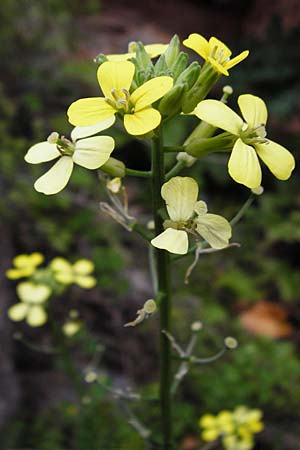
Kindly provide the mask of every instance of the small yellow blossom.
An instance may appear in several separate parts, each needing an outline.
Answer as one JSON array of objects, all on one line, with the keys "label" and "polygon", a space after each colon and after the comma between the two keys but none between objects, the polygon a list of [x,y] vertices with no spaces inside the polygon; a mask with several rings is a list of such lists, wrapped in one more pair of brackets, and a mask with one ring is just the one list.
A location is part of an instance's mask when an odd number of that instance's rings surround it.
[{"label": "small yellow blossom", "polygon": [[13,259],[13,263],[14,267],[6,271],[7,278],[12,279],[17,279],[30,276],[35,272],[37,267],[44,261],[44,256],[40,253],[36,252],[31,254],[21,254],[17,256]]},{"label": "small yellow blossom", "polygon": [[122,187],[122,181],[120,177],[115,177],[107,182],[106,185],[107,189],[114,194],[118,194],[120,191]]},{"label": "small yellow blossom", "polygon": [[68,320],[70,321],[65,322],[62,328],[63,328],[63,332],[67,337],[71,337],[75,335],[79,331],[81,327],[81,322],[72,320],[74,321]]},{"label": "small yellow blossom", "polygon": [[65,259],[61,257],[56,257],[51,261],[50,266],[53,272],[55,280],[61,283],[67,285],[74,283],[78,285],[83,288],[90,289],[96,285],[96,280],[91,274],[94,270],[94,264],[89,260],[85,259],[81,259],[74,263],[73,265]]},{"label": "small yellow blossom", "polygon": [[124,119],[124,126],[127,132],[132,135],[143,135],[155,129],[161,123],[161,116],[159,112],[151,106],[155,102],[166,94],[173,87],[173,78],[166,76],[161,76],[151,79],[140,86],[131,94],[130,89],[135,71],[135,67],[133,63],[128,61],[105,61],[98,69],[97,75],[99,84],[105,97],[84,98],[78,100],[71,104],[68,110],[68,114],[70,123],[77,126],[88,126],[110,118],[114,118],[116,113]]},{"label": "small yellow blossom", "polygon": [[195,115],[202,120],[214,126],[222,129],[237,137],[232,150],[228,165],[228,170],[231,177],[237,182],[243,184],[251,189],[258,188],[261,184],[262,175],[258,157],[259,156],[278,180],[287,180],[290,176],[295,166],[295,161],[293,155],[286,149],[280,145],[266,138],[266,124],[268,115],[266,106],[263,100],[256,96],[249,94],[245,94],[238,97],[238,103],[243,116],[243,119],[225,104],[216,100],[205,100],[199,103],[194,111]]},{"label": "small yellow blossom", "polygon": [[44,304],[51,294],[51,290],[49,286],[42,284],[37,284],[28,281],[20,283],[17,287],[18,298],[22,301],[9,308],[8,313],[9,318],[13,321],[21,321],[25,319],[30,326],[35,327],[43,325],[47,320],[47,314],[45,310]]},{"label": "small yellow blossom", "polygon": [[[124,61],[135,57],[136,55],[136,43],[134,42],[130,42],[128,46],[128,52],[123,54],[114,54],[106,55],[108,61]],[[157,43],[159,44],[149,44],[144,46],[145,51],[149,55],[151,59],[157,57],[165,52],[169,45],[170,44],[163,44]]]},{"label": "small yellow blossom", "polygon": [[162,186],[161,194],[166,203],[168,213],[171,220],[165,221],[164,225],[166,230],[151,240],[152,246],[177,254],[186,254],[188,250],[188,232],[196,233],[205,239],[212,248],[219,249],[226,247],[231,236],[231,227],[228,221],[220,215],[211,214],[207,213],[207,207],[204,201],[197,201],[198,193],[198,185],[194,178],[177,176],[171,179]]},{"label": "small yellow blossom", "polygon": [[229,74],[228,70],[235,66],[247,57],[249,53],[248,49],[244,51],[237,56],[231,59],[232,52],[223,42],[216,38],[212,37],[207,41],[202,35],[195,33],[189,35],[187,39],[182,42],[186,47],[190,48],[200,55],[204,60],[211,64],[216,71],[221,74],[228,76]]},{"label": "small yellow blossom", "polygon": [[74,163],[88,169],[97,169],[107,162],[114,148],[114,141],[112,137],[108,136],[94,136],[83,139],[84,137],[93,135],[111,126],[114,122],[114,118],[109,118],[101,122],[99,122],[90,127],[75,127],[71,134],[71,140],[66,139],[64,136],[61,137],[55,132],[50,135],[47,141],[41,142],[34,145],[30,148],[25,156],[25,161],[31,164],[36,164],[53,160],[59,158],[59,160],[41,177],[35,182],[34,187],[37,191],[49,195],[58,193],[65,188],[72,174]]}]

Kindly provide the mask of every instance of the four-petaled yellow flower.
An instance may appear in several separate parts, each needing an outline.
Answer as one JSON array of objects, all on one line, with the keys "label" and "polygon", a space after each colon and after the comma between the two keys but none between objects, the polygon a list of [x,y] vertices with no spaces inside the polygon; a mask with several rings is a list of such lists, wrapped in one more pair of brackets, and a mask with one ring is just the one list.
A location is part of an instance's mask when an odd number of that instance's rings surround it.
[{"label": "four-petaled yellow flower", "polygon": [[37,164],[43,162],[50,161],[59,158],[52,168],[35,182],[34,187],[37,191],[49,195],[58,193],[66,186],[72,174],[74,163],[88,169],[97,169],[107,162],[114,148],[115,143],[113,138],[109,136],[96,136],[85,138],[110,127],[114,122],[113,118],[107,118],[101,122],[88,127],[75,127],[71,133],[71,140],[66,139],[64,136],[59,137],[58,133],[52,133],[46,141],[35,144],[30,148],[25,156],[25,161],[32,164]]},{"label": "four-petaled yellow flower", "polygon": [[25,319],[30,326],[35,327],[43,325],[47,320],[47,314],[45,310],[44,304],[51,294],[51,289],[49,286],[42,284],[38,284],[28,281],[18,284],[17,291],[18,296],[21,301],[9,308],[8,313],[9,318],[13,321],[21,321]]},{"label": "four-petaled yellow flower", "polygon": [[228,70],[235,66],[247,57],[249,53],[248,49],[244,51],[234,58],[230,58],[232,53],[230,49],[221,41],[214,37],[211,37],[208,42],[202,35],[195,33],[189,35],[189,37],[182,42],[186,47],[190,48],[200,55],[202,58],[212,65],[215,70],[219,73],[228,76],[229,74]]},{"label": "four-petaled yellow flower", "polygon": [[7,278],[12,279],[17,279],[25,277],[29,277],[31,275],[35,272],[37,267],[43,262],[44,258],[41,253],[36,252],[31,254],[21,254],[17,256],[13,259],[13,263],[14,267],[6,271]]},{"label": "four-petaled yellow flower", "polygon": [[245,94],[238,97],[238,103],[243,116],[244,120],[226,105],[220,101],[214,100],[205,100],[199,103],[194,111],[197,117],[213,126],[218,127],[236,136],[237,136],[228,164],[228,170],[230,175],[235,181],[244,185],[252,189],[260,186],[262,177],[261,169],[257,155],[263,160],[275,177],[281,180],[287,180],[290,176],[295,166],[295,161],[293,155],[286,149],[280,145],[266,138],[266,124],[268,115],[266,106],[263,100],[256,96],[249,94]]},{"label": "four-petaled yellow flower", "polygon": [[98,69],[97,73],[99,84],[105,97],[97,97],[80,99],[71,104],[68,110],[68,114],[70,123],[77,126],[83,126],[92,125],[103,120],[114,117],[117,113],[124,118],[124,126],[127,132],[132,135],[143,135],[155,129],[161,123],[161,116],[159,112],[151,106],[155,102],[166,94],[173,87],[173,78],[166,76],[161,76],[151,79],[140,86],[134,92],[130,93],[130,89],[134,75],[135,69],[134,64],[128,61],[106,61]]},{"label": "four-petaled yellow flower", "polygon": [[63,258],[61,257],[56,257],[51,261],[50,266],[53,272],[55,280],[61,283],[67,285],[74,283],[78,284],[80,287],[88,289],[94,287],[97,281],[91,274],[94,270],[94,264],[89,260],[85,259],[81,259],[74,263],[73,265]]},{"label": "four-petaled yellow flower", "polygon": [[[128,45],[128,53],[120,54],[114,54],[106,55],[108,61],[122,61],[130,59],[135,57],[136,55],[136,42],[130,42]],[[149,44],[144,46],[145,51],[149,55],[151,59],[156,57],[164,53],[168,47],[170,45],[168,44],[163,44],[157,43],[159,44]]]},{"label": "four-petaled yellow flower", "polygon": [[221,216],[207,213],[207,207],[204,201],[197,201],[198,195],[198,184],[193,178],[176,176],[162,186],[161,194],[166,203],[168,213],[171,220],[165,221],[164,225],[166,230],[151,240],[152,246],[177,254],[186,254],[188,250],[188,232],[202,236],[209,244],[212,248],[219,249],[226,247],[231,236],[231,227],[228,221]]}]

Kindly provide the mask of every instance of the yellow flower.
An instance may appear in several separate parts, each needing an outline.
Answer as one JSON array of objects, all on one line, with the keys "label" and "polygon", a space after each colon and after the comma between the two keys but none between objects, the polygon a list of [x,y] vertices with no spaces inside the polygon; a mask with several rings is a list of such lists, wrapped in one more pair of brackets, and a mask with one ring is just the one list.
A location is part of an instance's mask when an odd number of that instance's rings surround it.
[{"label": "yellow flower", "polygon": [[11,269],[7,269],[6,274],[7,278],[12,279],[18,279],[23,277],[27,277],[33,274],[38,266],[44,261],[44,256],[40,253],[36,252],[31,254],[21,254],[17,256],[13,259],[13,263],[14,267]]},{"label": "yellow flower", "polygon": [[227,220],[221,216],[207,213],[207,207],[204,201],[197,201],[198,193],[198,187],[197,183],[193,178],[187,177],[174,177],[162,186],[161,194],[166,203],[169,216],[171,220],[165,221],[166,230],[150,241],[153,246],[177,254],[186,254],[188,250],[188,231],[196,232],[206,240],[210,246],[216,249],[220,249],[226,247],[231,236],[231,227]]},{"label": "yellow flower", "polygon": [[234,431],[233,416],[231,412],[229,411],[224,410],[219,413],[216,418],[218,426],[222,431],[227,433],[231,433]]},{"label": "yellow flower", "polygon": [[244,119],[239,116],[225,104],[216,100],[205,100],[199,103],[194,111],[197,117],[213,126],[218,127],[236,136],[237,136],[228,164],[228,170],[230,175],[235,181],[244,185],[252,189],[260,186],[262,177],[260,165],[257,155],[263,160],[275,177],[281,180],[287,180],[290,176],[295,166],[295,161],[293,155],[286,149],[280,145],[266,138],[267,107],[261,98],[249,94],[245,94],[238,97],[238,103]]},{"label": "yellow flower", "polygon": [[173,87],[173,78],[165,76],[153,78],[137,88],[134,92],[130,93],[130,89],[134,75],[135,69],[134,64],[128,61],[118,61],[120,62],[106,61],[98,69],[97,75],[99,84],[105,97],[97,97],[80,99],[71,104],[68,110],[68,114],[70,123],[77,126],[83,126],[92,125],[106,119],[113,118],[117,113],[123,117],[125,130],[132,135],[144,135],[157,127],[161,121],[161,114],[150,105],[155,102],[166,94]]},{"label": "yellow flower", "polygon": [[[136,56],[136,44],[135,42],[131,42],[128,46],[128,53],[120,54],[114,54],[106,55],[108,61],[123,61],[127,60]],[[155,58],[160,55],[164,53],[168,47],[169,44],[161,44],[157,43],[159,44],[153,44],[145,45],[144,48],[150,57],[151,58]]]},{"label": "yellow flower", "polygon": [[52,133],[46,141],[35,144],[30,148],[25,156],[25,161],[32,164],[37,164],[42,162],[51,161],[58,158],[60,159],[41,177],[35,182],[34,187],[37,191],[49,195],[58,193],[65,188],[72,174],[74,163],[79,165],[88,169],[97,169],[107,162],[114,148],[114,141],[112,137],[108,136],[95,136],[82,139],[87,136],[90,136],[110,127],[114,122],[114,118],[109,118],[99,123],[95,124],[91,127],[80,127],[74,128],[71,134],[71,141],[67,139],[63,136],[59,137],[58,133]]},{"label": "yellow flower", "polygon": [[63,332],[67,337],[71,337],[75,335],[80,329],[81,327],[81,323],[78,321],[67,321],[63,326]]},{"label": "yellow flower", "polygon": [[189,35],[187,39],[182,42],[186,47],[190,48],[200,55],[202,58],[212,65],[215,70],[219,73],[228,76],[229,74],[228,70],[235,66],[247,57],[249,53],[248,49],[244,51],[234,58],[230,59],[232,53],[230,49],[221,41],[214,37],[211,37],[208,42],[203,36],[195,33]]},{"label": "yellow flower", "polygon": [[90,261],[86,259],[81,259],[72,265],[68,261],[61,257],[56,257],[51,261],[50,266],[54,274],[54,278],[60,283],[67,285],[74,283],[78,284],[82,288],[90,289],[96,285],[96,279],[90,275],[94,270],[94,264]]},{"label": "yellow flower", "polygon": [[13,321],[22,321],[24,318],[30,326],[34,327],[43,325],[47,320],[47,314],[43,305],[51,294],[51,290],[49,286],[42,284],[35,284],[32,282],[22,282],[17,287],[17,294],[21,301],[21,302],[16,304],[9,308],[8,313],[9,318]]}]

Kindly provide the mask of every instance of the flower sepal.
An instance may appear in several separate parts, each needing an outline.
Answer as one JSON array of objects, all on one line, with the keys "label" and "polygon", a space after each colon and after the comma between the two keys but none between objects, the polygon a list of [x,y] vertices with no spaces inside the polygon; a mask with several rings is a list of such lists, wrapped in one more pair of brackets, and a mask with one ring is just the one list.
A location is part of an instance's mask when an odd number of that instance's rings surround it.
[{"label": "flower sepal", "polygon": [[116,158],[110,157],[108,161],[101,167],[101,171],[102,171],[110,175],[115,177],[119,177],[123,178],[125,175],[125,171],[126,167],[124,163]]},{"label": "flower sepal", "polygon": [[185,147],[185,151],[190,155],[198,158],[203,156],[209,153],[218,152],[230,152],[237,138],[229,133],[225,132],[213,137],[203,138],[202,137],[198,138],[197,137],[191,140]]}]

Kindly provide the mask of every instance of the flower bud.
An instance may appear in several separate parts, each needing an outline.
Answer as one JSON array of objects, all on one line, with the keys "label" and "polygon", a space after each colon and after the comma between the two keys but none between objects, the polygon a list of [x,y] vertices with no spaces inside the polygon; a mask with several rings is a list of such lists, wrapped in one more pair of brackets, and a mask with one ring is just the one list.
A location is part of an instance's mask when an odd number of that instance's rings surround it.
[{"label": "flower bud", "polygon": [[164,54],[165,56],[166,63],[169,68],[174,64],[179,54],[180,50],[180,42],[179,37],[175,34],[172,38],[167,49],[166,50]]},{"label": "flower bud", "polygon": [[160,111],[162,115],[166,116],[175,115],[181,111],[181,100],[183,96],[185,88],[185,84],[181,84],[175,86],[165,94],[165,95],[161,100],[159,106],[159,111]]},{"label": "flower bud", "polygon": [[258,195],[258,196],[263,194],[264,190],[263,186],[259,186],[259,187],[251,189],[252,193],[256,195]]},{"label": "flower bud", "polygon": [[194,84],[198,78],[200,73],[200,65],[195,60],[191,65],[184,70],[179,76],[176,81],[176,84],[182,83],[186,83],[187,89],[191,89]]},{"label": "flower bud", "polygon": [[164,54],[162,54],[157,61],[154,68],[154,75],[157,76],[167,75],[168,73],[168,66],[167,66]]},{"label": "flower bud", "polygon": [[95,61],[95,63],[100,65],[108,60],[106,56],[103,54],[101,53],[97,55],[93,60],[94,63]]},{"label": "flower bud", "polygon": [[170,68],[170,69],[173,74],[174,79],[176,80],[178,77],[186,68],[188,60],[188,54],[184,52],[180,52],[176,60]]},{"label": "flower bud", "polygon": [[191,89],[187,91],[183,99],[183,105],[182,105],[184,113],[188,113],[192,112],[198,103],[203,100],[214,85],[218,81],[220,74],[214,70],[212,66],[206,63],[202,68],[199,76],[197,80]]},{"label": "flower bud", "polygon": [[238,347],[238,343],[236,339],[232,337],[226,337],[224,340],[224,342],[225,346],[229,349],[236,349]]},{"label": "flower bud", "polygon": [[153,65],[151,59],[149,55],[146,51],[142,42],[137,42],[136,45],[136,56],[137,66],[138,70],[146,70],[149,68],[153,68]]},{"label": "flower bud", "polygon": [[52,144],[56,144],[59,138],[59,134],[57,132],[53,132],[48,136],[47,141],[48,143]]},{"label": "flower bud", "polygon": [[143,308],[146,314],[152,314],[156,311],[157,307],[155,301],[152,299],[148,299],[144,304]]},{"label": "flower bud", "polygon": [[124,163],[121,161],[114,158],[110,157],[108,161],[102,166],[101,165],[101,170],[110,175],[116,177],[124,177],[125,175],[125,171],[126,167]]}]

